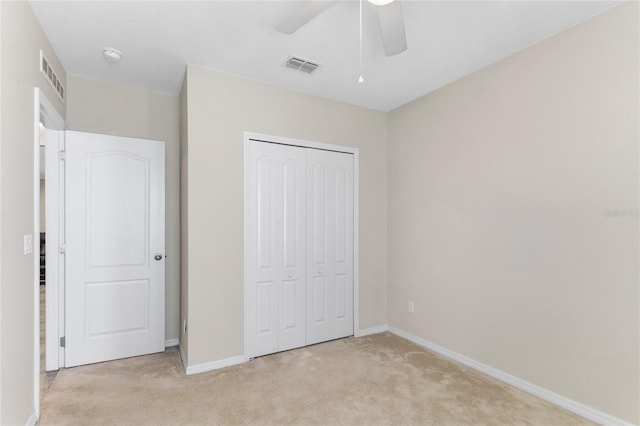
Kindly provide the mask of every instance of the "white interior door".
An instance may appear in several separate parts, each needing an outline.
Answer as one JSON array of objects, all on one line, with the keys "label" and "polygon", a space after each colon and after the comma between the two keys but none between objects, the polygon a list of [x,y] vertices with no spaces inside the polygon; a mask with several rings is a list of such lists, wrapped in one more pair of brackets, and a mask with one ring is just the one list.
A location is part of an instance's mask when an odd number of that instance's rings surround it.
[{"label": "white interior door", "polygon": [[353,155],[337,152],[309,149],[307,153],[307,335],[307,345],[352,335],[353,331],[353,293],[354,217]]},{"label": "white interior door", "polygon": [[65,362],[66,367],[164,351],[164,275],[164,225],[165,221],[164,194],[164,142],[83,133],[68,131],[66,135],[66,209],[66,240],[65,337],[66,341]]},{"label": "white interior door", "polygon": [[247,264],[250,285],[248,298],[250,343],[249,356],[253,357],[299,347],[305,344],[305,198],[305,151],[299,148],[252,141],[248,147],[248,192],[247,203],[249,244],[250,248]]}]

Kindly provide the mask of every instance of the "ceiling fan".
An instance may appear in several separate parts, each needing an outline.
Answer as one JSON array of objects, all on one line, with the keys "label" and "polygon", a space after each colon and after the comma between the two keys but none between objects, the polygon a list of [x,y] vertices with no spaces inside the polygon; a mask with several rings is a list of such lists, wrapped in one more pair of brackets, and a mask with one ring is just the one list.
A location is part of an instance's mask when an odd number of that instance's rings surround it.
[{"label": "ceiling fan", "polygon": [[[404,52],[407,48],[403,14],[401,0],[367,0],[371,3],[377,6],[380,27],[384,49],[386,56],[392,56]],[[288,16],[274,27],[283,34],[292,34],[326,10],[338,2],[337,0],[308,0],[290,2],[290,11]]]}]

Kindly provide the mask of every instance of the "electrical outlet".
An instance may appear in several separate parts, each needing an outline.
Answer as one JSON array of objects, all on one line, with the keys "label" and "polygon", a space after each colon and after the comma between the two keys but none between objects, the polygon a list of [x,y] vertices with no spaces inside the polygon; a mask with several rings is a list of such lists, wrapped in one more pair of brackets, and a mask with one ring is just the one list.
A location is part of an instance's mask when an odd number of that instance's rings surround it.
[{"label": "electrical outlet", "polygon": [[408,301],[408,312],[410,313],[414,313],[415,308],[414,303],[413,301]]}]

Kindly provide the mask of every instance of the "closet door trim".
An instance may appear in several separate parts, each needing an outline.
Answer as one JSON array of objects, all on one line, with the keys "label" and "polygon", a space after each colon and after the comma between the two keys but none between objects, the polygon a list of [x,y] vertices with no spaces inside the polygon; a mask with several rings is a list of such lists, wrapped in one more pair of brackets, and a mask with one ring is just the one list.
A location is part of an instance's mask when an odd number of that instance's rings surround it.
[{"label": "closet door trim", "polygon": [[354,336],[358,337],[360,333],[359,320],[359,152],[358,148],[323,143],[249,132],[244,132],[243,141],[243,178],[244,203],[243,207],[244,217],[243,237],[244,243],[244,349],[244,358],[249,359],[250,330],[249,323],[249,294],[251,282],[247,262],[250,257],[249,213],[247,207],[249,203],[249,163],[248,150],[250,141],[270,143],[322,150],[353,154],[353,175],[354,197],[353,201],[354,219],[353,239],[354,237],[353,252],[353,323]]}]

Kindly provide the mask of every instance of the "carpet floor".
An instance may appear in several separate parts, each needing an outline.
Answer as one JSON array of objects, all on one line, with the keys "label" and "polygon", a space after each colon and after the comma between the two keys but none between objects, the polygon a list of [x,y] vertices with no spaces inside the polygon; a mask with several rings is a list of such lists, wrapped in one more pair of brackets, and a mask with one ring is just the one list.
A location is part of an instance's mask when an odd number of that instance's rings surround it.
[{"label": "carpet floor", "polygon": [[162,353],[61,370],[42,400],[40,425],[235,425],[239,424],[352,425],[591,425],[588,420],[422,348],[390,332],[366,337],[342,339],[259,358],[244,364],[185,377],[178,351],[174,348]]}]

